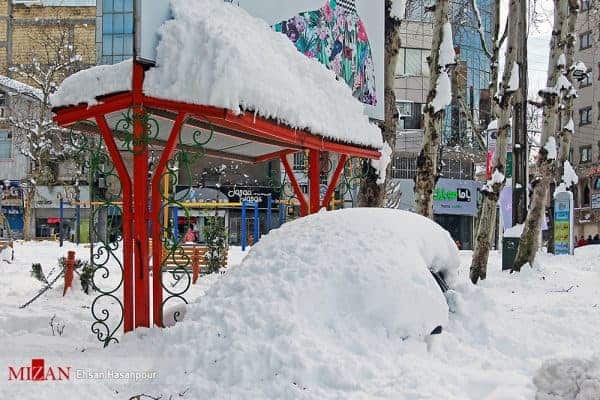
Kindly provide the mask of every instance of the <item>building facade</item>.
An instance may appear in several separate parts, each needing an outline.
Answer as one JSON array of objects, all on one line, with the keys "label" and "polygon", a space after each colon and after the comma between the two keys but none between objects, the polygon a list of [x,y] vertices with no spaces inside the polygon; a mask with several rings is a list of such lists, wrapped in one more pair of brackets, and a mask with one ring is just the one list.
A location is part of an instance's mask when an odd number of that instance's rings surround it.
[{"label": "building facade", "polygon": [[[441,161],[440,180],[434,194],[434,212],[436,221],[451,233],[455,240],[460,241],[463,248],[470,249],[473,245],[473,234],[479,196],[478,189],[480,184],[475,181],[476,162],[482,160],[486,149],[482,149],[476,144],[469,119],[476,121],[481,127],[489,124],[491,106],[489,93],[490,61],[482,47],[474,15],[469,0],[452,0],[451,4],[450,19],[453,29],[453,36],[457,60],[452,76],[453,89],[451,106],[446,109],[446,113],[440,153]],[[402,196],[399,202],[401,208],[410,210],[414,205],[413,188],[417,165],[417,158],[421,150],[423,134],[423,111],[429,89],[429,71],[427,60],[431,50],[433,30],[432,15],[425,11],[425,0],[408,0],[407,5],[407,15],[401,26],[401,48],[396,73],[395,91],[401,119],[392,162],[391,178],[399,185]],[[478,1],[485,38],[490,44],[495,3],[488,0]]]},{"label": "building facade", "polygon": [[96,0],[0,0],[0,72],[4,75],[11,76],[10,67],[29,62],[34,55],[43,60],[44,49],[61,35],[66,34],[68,42],[79,50],[85,64],[95,64],[95,20]]},{"label": "building facade", "polygon": [[600,232],[600,40],[598,27],[600,23],[598,12],[600,5],[598,1],[581,1],[582,8],[578,17],[576,30],[577,38],[575,60],[584,62],[588,68],[588,76],[580,82],[576,83],[579,97],[575,100],[574,115],[575,129],[570,158],[579,177],[579,184],[572,190],[574,194],[576,211],[575,216],[575,236],[593,237]]},{"label": "building facade", "polygon": [[[27,187],[27,181],[30,171],[30,159],[22,154],[18,145],[24,133],[14,130],[8,119],[30,115],[31,118],[39,112],[43,94],[35,87],[35,82],[19,74],[14,67],[23,70],[36,62],[50,66],[53,61],[52,57],[59,49],[66,46],[78,57],[77,61],[82,68],[95,63],[95,0],[0,0],[0,171],[0,179],[2,190],[2,211],[8,219],[13,231],[18,236],[23,229],[23,194]],[[69,187],[74,182],[66,167],[60,163],[55,166],[54,177],[50,187],[40,182],[35,196],[30,231],[43,236],[50,236],[58,231],[58,221],[60,204],[59,197],[68,198]],[[64,211],[65,223],[69,216],[74,217],[68,205]],[[52,82],[58,82],[66,76],[57,75]]]}]

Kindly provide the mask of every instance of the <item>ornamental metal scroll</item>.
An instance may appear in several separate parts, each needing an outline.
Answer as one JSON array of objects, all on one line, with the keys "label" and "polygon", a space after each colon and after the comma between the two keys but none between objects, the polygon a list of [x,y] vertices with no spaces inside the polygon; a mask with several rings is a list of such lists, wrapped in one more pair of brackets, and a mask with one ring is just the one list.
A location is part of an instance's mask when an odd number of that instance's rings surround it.
[{"label": "ornamental metal scroll", "polygon": [[190,223],[192,218],[189,208],[185,205],[185,200],[189,198],[192,192],[191,184],[181,192],[176,191],[180,181],[192,182],[194,176],[192,166],[206,156],[205,146],[212,140],[215,131],[209,121],[205,121],[209,129],[205,130],[195,130],[185,138],[182,129],[178,134],[178,144],[182,145],[177,148],[162,173],[160,193],[161,197],[161,207],[159,211],[154,213],[154,223],[161,223],[160,237],[162,241],[161,274],[161,285],[164,297],[161,304],[163,321],[177,322],[182,317],[180,309],[175,305],[188,303],[185,294],[192,285],[192,255],[185,251],[185,236],[176,236],[173,224],[178,224],[177,217],[169,212],[175,208],[184,212],[183,218]]},{"label": "ornamental metal scroll", "polygon": [[[124,269],[121,255],[122,239],[121,220],[122,214],[121,207],[122,191],[119,178],[108,153],[101,139],[93,136],[71,131],[69,137],[76,161],[81,167],[82,174],[87,176],[90,192],[90,203],[83,206],[89,205],[90,209],[89,227],[90,243],[90,263],[93,269],[92,283],[97,295],[91,304],[91,311],[94,321],[90,329],[105,346],[118,342],[116,335],[123,324],[124,306],[120,295],[123,287]],[[83,130],[97,130],[96,125],[90,122],[83,122],[90,126]]]}]

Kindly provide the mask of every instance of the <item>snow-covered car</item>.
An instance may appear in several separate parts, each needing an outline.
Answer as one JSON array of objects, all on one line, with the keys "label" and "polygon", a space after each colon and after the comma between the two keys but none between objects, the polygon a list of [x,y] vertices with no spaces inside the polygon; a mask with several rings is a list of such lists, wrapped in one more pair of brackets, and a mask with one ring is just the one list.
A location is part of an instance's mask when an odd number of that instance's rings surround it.
[{"label": "snow-covered car", "polygon": [[[421,347],[434,329],[448,323],[448,307],[445,297],[430,271],[439,272],[451,287],[454,282],[460,254],[448,233],[432,221],[412,213],[387,209],[347,209],[333,212],[323,212],[290,222],[262,237],[240,264],[233,267],[209,288],[205,295],[187,307],[187,314],[182,322],[169,329],[164,340],[171,344],[182,343],[180,351],[193,355],[187,362],[194,372],[194,385],[199,392],[215,394],[215,398],[298,398],[304,387],[311,391],[307,398],[338,398],[343,391],[357,389],[365,379],[370,381],[383,372],[397,369],[398,359],[408,354],[407,348]],[[299,392],[294,395],[289,388],[296,388]]]}]

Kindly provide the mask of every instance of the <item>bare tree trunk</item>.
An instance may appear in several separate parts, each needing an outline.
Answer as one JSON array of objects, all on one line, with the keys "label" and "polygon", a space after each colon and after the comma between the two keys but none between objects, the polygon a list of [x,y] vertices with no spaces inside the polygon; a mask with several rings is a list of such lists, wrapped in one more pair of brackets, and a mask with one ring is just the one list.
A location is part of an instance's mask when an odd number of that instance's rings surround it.
[{"label": "bare tree trunk", "polygon": [[[497,92],[498,72],[497,67],[492,70],[492,80],[490,84],[490,91],[492,96],[494,113],[498,120],[498,128],[496,146],[493,162],[493,179],[482,189],[483,201],[481,215],[477,231],[470,271],[470,278],[473,284],[477,283],[479,279],[486,279],[488,259],[495,232],[497,205],[500,194],[505,184],[506,161],[509,131],[511,127],[510,117],[513,109],[515,88],[510,82],[515,80],[513,73],[517,72],[516,64],[518,48],[520,10],[520,1],[526,0],[511,0],[509,6],[508,21],[512,21],[507,26],[505,33],[508,41],[505,56],[505,63],[499,96]],[[492,66],[497,65],[501,42],[495,39]],[[499,38],[499,7],[496,7],[496,24],[494,28],[494,38]]]},{"label": "bare tree trunk", "polygon": [[33,209],[35,194],[35,186],[29,184],[27,192],[24,196],[24,219],[23,234],[25,240],[31,240],[34,236],[31,232],[31,225],[33,214]]},{"label": "bare tree trunk", "polygon": [[521,267],[527,263],[533,263],[536,254],[540,246],[541,221],[545,216],[546,204],[550,185],[555,176],[556,164],[556,142],[555,135],[559,112],[559,101],[561,90],[557,86],[561,72],[561,67],[558,61],[563,52],[567,34],[568,0],[554,0],[555,5],[553,34],[550,53],[548,70],[547,89],[543,91],[543,123],[541,145],[537,160],[537,176],[532,183],[533,191],[530,209],[526,219],[514,266],[512,271],[520,271]]},{"label": "bare tree trunk", "polygon": [[425,127],[421,152],[417,159],[417,167],[414,190],[415,194],[416,212],[428,218],[433,219],[433,191],[439,177],[439,150],[445,112],[444,108],[438,110],[434,107],[433,102],[437,95],[438,83],[441,74],[446,73],[446,66],[440,64],[440,50],[444,37],[444,26],[448,21],[449,0],[437,0],[434,7],[434,29],[431,53],[428,59],[430,74],[430,85],[424,116],[424,123]]},{"label": "bare tree trunk", "polygon": [[[563,126],[559,134],[559,149],[557,161],[557,166],[555,179],[559,184],[564,174],[564,163],[568,160],[571,147],[572,135],[573,133],[571,129],[570,122],[573,118],[574,104],[575,96],[567,96],[562,112],[563,118],[561,118]],[[569,14],[566,37],[565,50],[566,68],[573,66],[575,62],[575,46],[576,42],[575,31],[579,7],[579,0],[569,0]],[[572,80],[574,71],[570,70],[569,76]]]},{"label": "bare tree trunk", "polygon": [[[396,99],[394,87],[395,81],[395,75],[398,57],[401,45],[400,31],[401,21],[391,15],[392,0],[386,0],[385,5],[386,9],[385,28],[385,101],[384,122],[382,128],[383,140],[394,150],[396,142],[396,135],[399,118],[399,113],[396,104]],[[369,164],[366,178],[361,185],[359,195],[359,207],[384,207],[385,192],[386,182],[378,183],[378,174]],[[386,181],[390,176],[391,165],[387,166],[388,170],[386,176]]]}]

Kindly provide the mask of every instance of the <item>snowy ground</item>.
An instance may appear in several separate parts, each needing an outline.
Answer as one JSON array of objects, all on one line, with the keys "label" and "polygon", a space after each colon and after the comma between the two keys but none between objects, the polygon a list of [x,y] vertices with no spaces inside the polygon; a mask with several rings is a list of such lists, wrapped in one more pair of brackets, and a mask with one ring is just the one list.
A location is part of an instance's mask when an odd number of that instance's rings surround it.
[{"label": "snowy ground", "polygon": [[[508,400],[532,399],[551,400],[588,400],[600,398],[599,383],[600,369],[595,355],[600,354],[599,328],[600,324],[600,246],[589,246],[578,250],[574,257],[540,255],[535,269],[525,268],[521,274],[501,273],[499,255],[492,252],[487,280],[475,287],[466,282],[470,253],[462,251],[456,299],[456,308],[442,334],[426,341],[405,341],[389,355],[396,368],[365,376],[365,385],[340,387],[339,394],[321,398]],[[178,346],[162,342],[160,332],[152,330],[129,335],[119,344],[103,349],[90,331],[90,305],[93,297],[76,290],[62,298],[62,284],[22,311],[17,307],[32,296],[41,285],[29,276],[31,262],[51,265],[71,247],[60,249],[55,243],[32,243],[16,245],[14,263],[0,262],[0,363],[4,372],[0,379],[0,399],[79,399],[83,398],[124,399],[143,393],[165,399],[199,399],[201,394],[190,392],[188,383],[193,380],[198,367],[185,362],[195,350],[184,345],[193,331],[185,331],[185,335],[171,336],[181,341]],[[47,366],[71,366],[71,369],[161,371],[157,378],[134,382],[127,380],[73,380],[64,382],[8,382],[8,366],[29,366],[32,358],[45,358]],[[201,295],[217,279],[227,279],[227,275],[202,279],[195,295]],[[309,389],[291,391],[287,398],[312,399],[317,397]],[[55,325],[64,325],[63,335],[53,334],[49,322],[55,314]],[[222,371],[230,380],[241,379],[239,370]],[[78,255],[86,254],[88,250],[82,246],[76,249]],[[240,260],[240,252],[234,250],[235,264]],[[343,364],[331,366],[344,369]],[[225,314],[223,318],[236,318]]]}]

